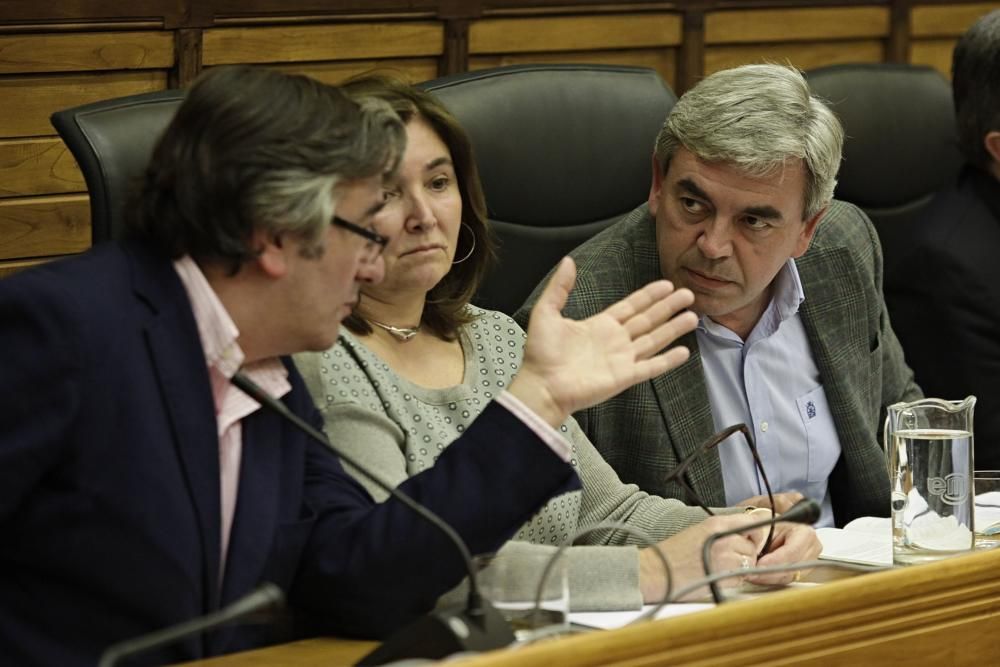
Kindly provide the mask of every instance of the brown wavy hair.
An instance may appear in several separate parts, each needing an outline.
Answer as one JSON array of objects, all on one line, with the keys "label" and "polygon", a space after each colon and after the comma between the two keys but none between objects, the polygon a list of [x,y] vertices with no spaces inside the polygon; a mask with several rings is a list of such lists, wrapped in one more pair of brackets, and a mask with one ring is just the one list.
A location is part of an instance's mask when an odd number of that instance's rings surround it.
[{"label": "brown wavy hair", "polygon": [[[451,269],[428,293],[420,324],[446,340],[454,340],[461,327],[474,319],[466,308],[496,258],[494,240],[488,224],[485,199],[470,139],[456,118],[432,95],[392,75],[376,73],[356,77],[345,82],[341,88],[354,99],[374,98],[387,102],[406,124],[418,116],[426,121],[449,149],[457,178],[462,204],[462,222],[474,234],[474,246],[468,259],[453,265]],[[369,334],[372,330],[371,325],[355,312],[342,322],[354,334]],[[460,230],[456,250],[456,257],[466,256],[473,242],[468,233]]]}]

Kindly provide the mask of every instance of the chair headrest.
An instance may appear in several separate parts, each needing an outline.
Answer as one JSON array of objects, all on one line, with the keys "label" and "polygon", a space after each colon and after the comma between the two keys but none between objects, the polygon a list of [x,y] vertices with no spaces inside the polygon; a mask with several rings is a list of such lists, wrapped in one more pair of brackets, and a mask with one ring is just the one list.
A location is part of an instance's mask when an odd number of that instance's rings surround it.
[{"label": "chair headrest", "polygon": [[927,67],[902,64],[848,64],[819,68],[806,73],[814,93],[828,101],[844,126],[846,137],[836,196],[865,208],[893,207],[913,202],[949,185],[954,181],[962,161],[957,145],[955,118],[950,85],[937,71]]},{"label": "chair headrest", "polygon": [[172,119],[184,96],[184,90],[167,90],[101,101],[56,112],[51,116],[51,122],[76,159],[85,178],[90,197],[93,243],[118,237],[122,231],[125,203],[132,188],[143,173],[158,139]]},{"label": "chair headrest", "polygon": [[532,226],[562,226],[609,219],[631,210],[648,197],[653,141],[677,98],[654,70],[646,68],[592,65],[517,65],[444,77],[420,85],[438,97],[459,120],[472,139],[492,219]]}]

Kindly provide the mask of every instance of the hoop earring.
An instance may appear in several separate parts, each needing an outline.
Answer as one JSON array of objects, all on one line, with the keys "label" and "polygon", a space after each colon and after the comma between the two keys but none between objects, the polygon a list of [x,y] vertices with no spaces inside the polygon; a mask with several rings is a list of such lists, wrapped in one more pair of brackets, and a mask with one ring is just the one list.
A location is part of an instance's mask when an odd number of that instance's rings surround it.
[{"label": "hoop earring", "polygon": [[461,224],[461,228],[467,228],[472,238],[472,244],[469,250],[465,256],[458,260],[454,260],[452,263],[453,265],[458,264],[465,261],[470,258],[474,251],[476,246],[476,237],[474,232],[471,227],[463,221]]}]

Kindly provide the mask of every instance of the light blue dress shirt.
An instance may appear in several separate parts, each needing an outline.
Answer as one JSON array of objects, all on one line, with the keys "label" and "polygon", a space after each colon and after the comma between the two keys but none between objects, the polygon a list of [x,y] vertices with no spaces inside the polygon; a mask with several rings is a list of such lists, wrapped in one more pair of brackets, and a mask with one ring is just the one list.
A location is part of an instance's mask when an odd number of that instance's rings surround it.
[{"label": "light blue dress shirt", "polygon": [[[750,427],[773,492],[796,491],[821,502],[822,510],[817,526],[834,526],[827,480],[840,456],[841,446],[798,309],[805,297],[794,261],[790,258],[775,278],[773,298],[745,342],[732,331],[705,316],[701,317],[696,331],[716,432],[742,421]],[[736,433],[718,445],[727,503],[731,505],[752,496],[766,493],[742,434]]]}]

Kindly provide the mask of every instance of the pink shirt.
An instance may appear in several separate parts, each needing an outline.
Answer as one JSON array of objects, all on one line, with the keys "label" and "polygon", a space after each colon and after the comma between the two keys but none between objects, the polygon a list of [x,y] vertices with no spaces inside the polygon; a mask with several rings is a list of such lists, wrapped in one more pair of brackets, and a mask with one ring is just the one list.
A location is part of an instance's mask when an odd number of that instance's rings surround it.
[{"label": "pink shirt", "polygon": [[[188,295],[196,322],[209,373],[216,414],[219,444],[221,542],[220,565],[224,573],[228,544],[238,496],[242,441],[241,420],[261,407],[258,403],[231,384],[229,380],[241,367],[245,356],[238,344],[239,330],[195,262],[187,255],[174,262],[174,267]],[[279,359],[271,358],[252,363],[243,368],[243,373],[273,397],[281,397],[291,389],[286,369]]]}]

